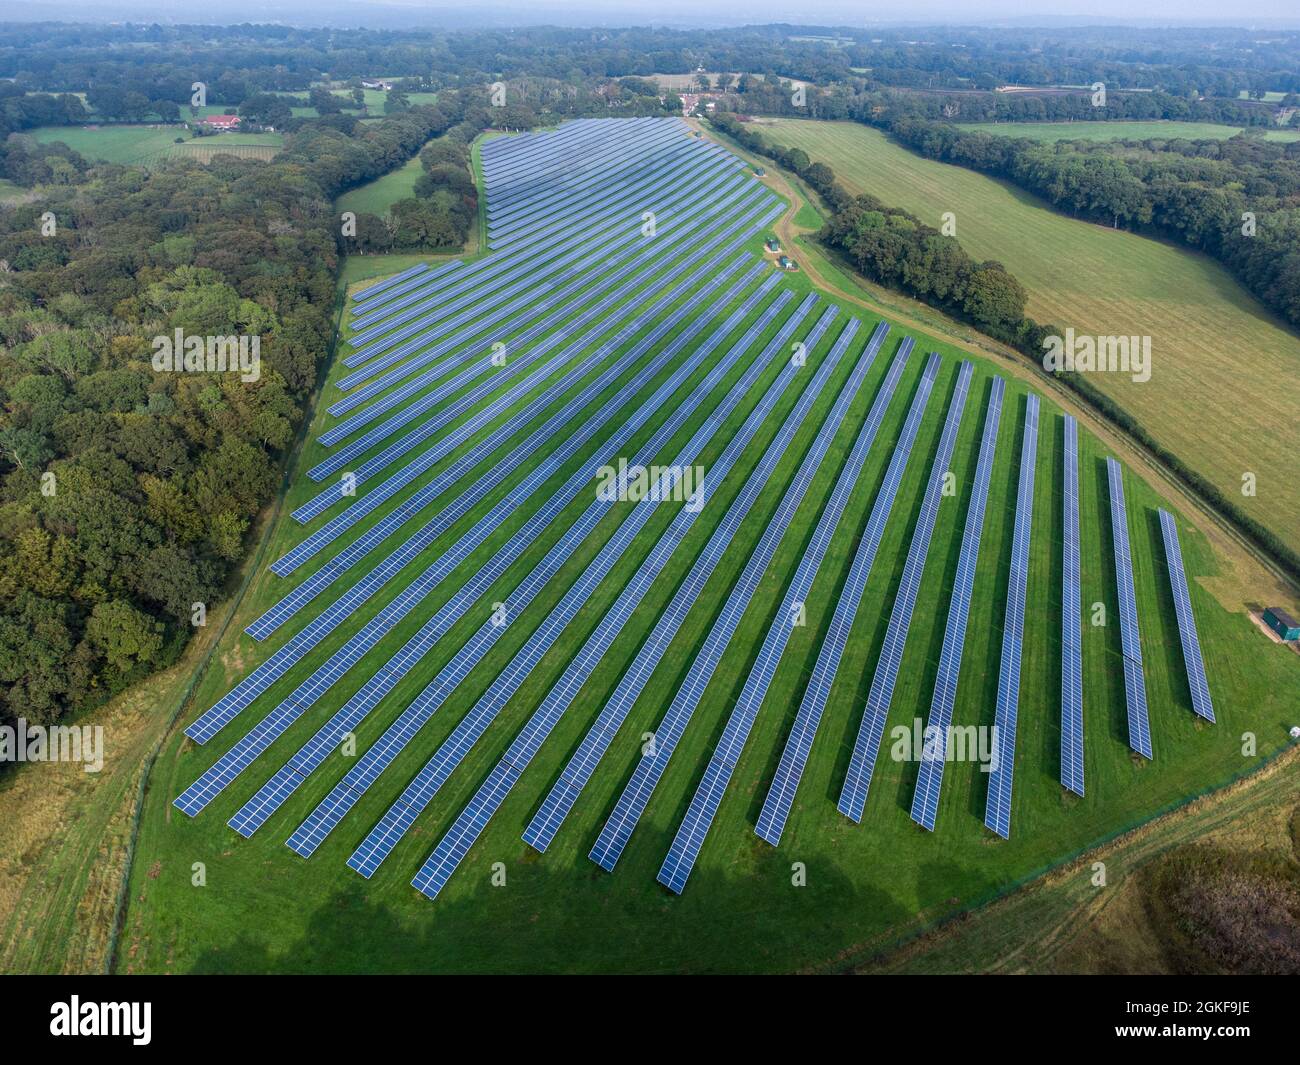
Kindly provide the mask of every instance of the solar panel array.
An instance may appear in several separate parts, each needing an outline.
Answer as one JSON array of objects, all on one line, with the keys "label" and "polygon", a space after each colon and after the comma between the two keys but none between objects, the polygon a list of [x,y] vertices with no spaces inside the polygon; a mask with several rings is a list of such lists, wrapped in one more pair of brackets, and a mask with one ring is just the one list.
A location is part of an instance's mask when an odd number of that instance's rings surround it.
[{"label": "solar panel array", "polygon": [[1082,666],[1082,609],[1077,422],[1071,415],[1064,415],[1063,502],[1062,645],[1062,688],[1061,784],[1081,798],[1085,793],[1084,772]]},{"label": "solar panel array", "polygon": [[[839,811],[857,822],[861,820],[908,635],[926,559],[967,396],[973,367],[966,361],[961,366],[918,518],[889,621],[838,805]],[[849,581],[856,598],[860,599],[874,556],[874,547],[864,565],[860,582]],[[907,453],[901,449],[891,470],[895,492],[906,465]],[[887,509],[881,517],[877,543],[888,517]],[[916,431],[903,435],[909,451]],[[932,364],[937,371],[937,356],[932,356]]]},{"label": "solar panel array", "polygon": [[[326,661],[267,718],[263,719],[176,802],[184,810],[205,805],[349,669],[430,591],[436,576],[439,582],[454,568],[446,556],[425,573],[431,580],[420,587],[415,581]],[[369,711],[495,583],[591,479],[597,469],[590,466],[571,477],[566,489],[552,496],[470,580],[406,642],[402,649],[352,698],[363,714]],[[533,573],[534,595],[602,517],[603,509],[593,506],[558,547],[566,550],[562,557],[555,552]],[[696,408],[726,367],[717,367],[650,440],[657,447]],[[466,667],[473,655],[464,648],[452,666]],[[489,623],[485,641],[501,635],[502,626]],[[350,704],[339,714],[349,715],[359,710]],[[517,590],[513,597],[517,605],[525,597]]]},{"label": "solar panel array", "polygon": [[[653,741],[638,764],[591,851],[589,857],[608,871],[616,865],[706,690],[807,491],[818,463],[805,462],[730,592],[673,700],[653,735]],[[801,566],[812,556],[818,563],[823,557],[880,426],[912,348],[912,338],[905,338],[866,420],[805,553]]]},{"label": "solar panel array", "polygon": [[947,739],[953,716],[969,615],[1005,389],[1003,378],[993,377],[971,497],[964,527],[955,583],[950,602],[936,680],[920,758],[921,762],[911,808],[911,818],[930,831],[934,831],[947,755]]},{"label": "solar panel array", "polygon": [[[354,613],[356,607],[393,573],[390,569],[375,575],[377,580],[355,588],[320,615],[189,727],[185,734],[199,742],[206,742],[303,657],[307,650]],[[382,636],[379,626],[390,620],[389,629],[416,604],[446,572],[461,560],[449,554],[443,558],[441,568],[435,573],[438,563],[410,585],[399,598],[385,608],[385,613],[360,632],[345,652],[355,652],[354,660]],[[466,557],[492,531],[500,525],[499,519],[495,524],[480,522],[471,536],[478,541],[471,546],[470,540],[462,539],[458,553]],[[642,342],[647,350],[679,323],[678,312],[684,317],[687,311],[681,308]],[[724,247],[718,256],[702,267],[700,274],[687,278],[675,291],[699,288],[714,263],[731,249]],[[401,522],[417,511],[402,508],[396,521]],[[695,297],[701,304],[708,300],[708,290],[698,290]],[[424,506],[425,500],[418,496],[417,506]],[[365,504],[372,493],[357,502]]]},{"label": "solar panel array", "polygon": [[[348,863],[361,872],[378,865],[455,768],[513,693],[508,686],[511,678],[523,679],[535,666],[590,594],[602,585],[611,569],[651,518],[659,501],[649,498],[640,501],[550,615],[532,636],[503,676],[508,678],[504,685],[499,679],[456,727]],[[810,295],[706,418],[670,465],[685,466],[708,443],[785,345],[802,318],[817,301]],[[598,499],[568,531],[524,583],[506,598],[514,609],[522,609],[603,519],[609,504]],[[640,449],[630,465],[649,465],[713,385],[698,388],[695,404],[689,401]],[[494,640],[506,626],[487,624],[474,639]],[[307,838],[301,829],[294,835],[314,847],[319,830]],[[458,655],[478,653],[473,640]],[[819,324],[825,330],[829,317]]]},{"label": "solar panel array", "polygon": [[[427,896],[436,897],[522,773],[647,594],[711,497],[792,381],[807,372],[791,360],[709,470],[707,478],[697,490],[698,506],[683,507],[610,609],[477,792],[435,848],[413,880],[413,886]],[[765,484],[857,332],[857,322],[849,322],[843,330],[750,477],[738,503],[745,511]],[[803,343],[811,350],[835,312],[829,309]]]},{"label": "solar panel array", "polygon": [[1039,398],[1031,393],[1027,398],[1018,482],[1012,545],[995,717],[994,757],[990,773],[985,825],[1003,838],[1009,838],[1016,735],[1017,730],[1024,627],[1033,508],[1039,413]]},{"label": "solar panel array", "polygon": [[1164,509],[1159,509],[1159,515],[1168,571],[1178,624],[1180,641],[1194,712],[1204,719],[1214,724],[1215,716],[1207,680],[1199,637],[1190,598],[1176,522],[1172,515]]},{"label": "solar panel array", "polygon": [[[285,842],[309,858],[398,761],[420,766],[377,821],[360,829],[348,866],[372,877],[494,725],[526,698],[521,726],[423,863],[412,885],[437,897],[565,716],[590,708],[593,717],[522,834],[533,849],[546,852],[665,663],[697,619],[709,625],[589,855],[613,870],[764,583],[785,579],[773,565],[843,434],[854,438],[820,511],[721,733],[660,869],[658,881],[679,894],[695,865],[835,537],[851,538],[850,502],[908,365],[913,341],[903,338],[859,427],[847,429],[889,329],[879,322],[855,359],[860,323],[809,295],[801,300],[745,246],[785,208],[739,159],[670,118],[586,120],[482,144],[489,254],[472,262],[418,263],[351,296],[337,388],[307,473],[320,488],[292,513],[308,532],[270,567],[287,589],[246,631],[280,645],[185,730],[203,744],[252,707],[267,704],[174,802],[195,817],[283,739],[297,745],[228,820],[239,834],[251,837],[350,741],[367,742]],[[827,627],[755,828],[760,838],[779,844],[941,365],[928,358]],[[974,369],[960,365],[839,804],[854,819],[862,815]],[[989,826],[1007,835],[1038,408],[1030,396],[1022,458],[998,702],[999,765],[990,782]],[[930,712],[930,730],[948,731],[953,713],[1005,390],[993,379]],[[1066,419],[1066,589],[1063,673],[1063,782],[1072,787],[1066,753],[1078,737],[1078,792],[1082,793],[1082,720],[1072,732],[1079,646],[1077,443],[1074,421]],[[639,502],[579,501],[631,449],[628,467],[709,465],[689,502],[672,495],[674,472]],[[1174,519],[1160,518],[1194,709],[1214,720]],[[1123,605],[1133,600],[1122,486],[1112,460],[1112,517]],[[922,761],[911,816],[933,830],[943,775],[943,760]],[[765,496],[780,497],[747,557],[727,565]],[[595,693],[597,671],[617,653],[626,660],[606,697]],[[428,723],[446,706],[457,714],[434,745]],[[1125,633],[1126,683],[1137,633],[1135,611]],[[313,722],[311,712],[336,690],[335,710]],[[602,611],[578,639],[579,616]]]},{"label": "solar panel array", "polygon": [[[544,852],[573,807],[634,704],[667,654],[689,611],[696,605],[763,486],[754,478],[736,500],[659,619],[632,663],[524,832],[522,839],[536,850]],[[887,325],[879,323],[805,457],[788,491],[797,493],[800,498],[821,463],[888,332]],[[856,331],[857,321],[851,321],[837,341],[837,346],[846,345]],[[819,390],[821,373],[831,364],[829,356],[813,382]]]},{"label": "solar panel array", "polygon": [[[784,596],[775,620],[769,627],[750,672],[657,876],[660,883],[680,895],[693,868],[772,681],[796,625],[793,620],[806,605],[816,577],[829,546],[829,531],[824,539],[814,538],[806,551]],[[938,356],[932,356],[909,414],[908,427],[918,420],[938,363]]]},{"label": "solar panel array", "polygon": [[[601,447],[544,506],[453,599],[454,606],[446,607],[425,625],[430,635],[447,630],[473,601],[476,589],[487,585],[512,564],[614,454],[653,413],[661,408],[731,331],[770,293],[771,285],[765,282],[736,309],[714,332]],[[708,319],[699,318],[696,326],[683,332],[575,434],[528,478],[527,487],[501,501],[446,554],[426,572],[433,577],[449,574],[483,539],[482,529],[495,528],[555,474],[566,460],[621,407],[622,403],[672,361]],[[373,701],[353,699],[281,773],[274,777],[237,817],[236,829],[246,833],[260,825],[307,773],[316,767],[332,747],[371,710]],[[787,291],[770,304],[704,379],[709,386],[722,378],[769,323],[776,319],[791,297]],[[422,722],[432,711],[429,695],[423,693],[399,719],[403,730],[419,715]],[[358,771],[375,761],[373,750],[360,760]],[[401,554],[417,553],[423,542],[398,549]],[[698,405],[698,397],[686,400],[690,411]],[[679,410],[671,424],[679,424],[684,413]],[[461,658],[461,666],[469,661],[468,655]],[[458,683],[460,669],[452,679]]]},{"label": "solar panel array", "polygon": [[1132,749],[1149,759],[1153,757],[1149,723],[1147,698],[1139,631],[1122,468],[1114,458],[1107,458],[1112,535],[1118,596],[1120,609],[1120,626],[1129,744]]}]

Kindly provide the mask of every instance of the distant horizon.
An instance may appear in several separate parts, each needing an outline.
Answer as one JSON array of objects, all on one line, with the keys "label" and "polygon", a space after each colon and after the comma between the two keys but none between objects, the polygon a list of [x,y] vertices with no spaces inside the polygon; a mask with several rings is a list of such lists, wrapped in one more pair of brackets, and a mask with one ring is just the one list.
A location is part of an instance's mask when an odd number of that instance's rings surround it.
[{"label": "distant horizon", "polygon": [[1171,3],[1169,12],[1132,16],[1123,0],[1104,0],[1088,14],[1069,10],[1077,0],[1052,12],[1014,0],[947,0],[872,10],[869,18],[853,11],[861,5],[829,0],[815,0],[792,10],[783,2],[764,0],[746,6],[744,18],[716,12],[700,13],[693,5],[677,0],[620,0],[616,3],[594,3],[590,0],[548,0],[524,7],[508,3],[476,5],[472,10],[443,6],[445,0],[365,0],[302,3],[297,0],[272,0],[255,4],[230,3],[211,16],[165,0],[39,0],[7,14],[0,23],[60,22],[98,24],[125,22],[176,25],[230,26],[244,23],[319,28],[426,29],[430,30],[525,29],[548,26],[620,28],[639,27],[691,30],[783,25],[805,28],[852,29],[924,27],[1045,29],[1092,28],[1158,28],[1267,30],[1300,29],[1300,17],[1289,2],[1264,0],[1264,10],[1226,16],[1217,13],[1220,3],[1199,0]]}]

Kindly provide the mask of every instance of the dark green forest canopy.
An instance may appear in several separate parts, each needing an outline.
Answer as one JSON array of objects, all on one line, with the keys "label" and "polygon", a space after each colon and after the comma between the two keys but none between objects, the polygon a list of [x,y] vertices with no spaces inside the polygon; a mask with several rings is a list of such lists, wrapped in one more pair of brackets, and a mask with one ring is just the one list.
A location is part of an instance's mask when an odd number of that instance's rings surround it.
[{"label": "dark green forest canopy", "polygon": [[[398,166],[464,115],[417,108],[350,134],[321,124],[290,136],[285,152],[270,163],[219,157],[209,166],[178,160],[150,170],[89,164],[72,152],[10,140],[0,161],[9,177],[44,182],[56,164],[64,181],[45,187],[39,200],[0,212],[0,592],[0,716],[45,720],[98,701],[175,658],[192,629],[194,604],[213,602],[245,548],[245,533],[278,484],[278,461],[291,444],[330,343],[340,229],[331,202],[337,192]],[[257,337],[261,372],[253,382],[236,373],[156,372],[153,340],[179,329],[186,335]]]}]

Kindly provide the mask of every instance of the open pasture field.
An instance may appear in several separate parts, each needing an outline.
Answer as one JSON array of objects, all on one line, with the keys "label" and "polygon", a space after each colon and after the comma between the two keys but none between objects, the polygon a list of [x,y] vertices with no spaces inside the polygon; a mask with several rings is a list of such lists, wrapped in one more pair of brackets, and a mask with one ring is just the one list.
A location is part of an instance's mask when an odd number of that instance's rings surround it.
[{"label": "open pasture field", "polygon": [[[803,148],[812,159],[826,162],[850,192],[867,192],[938,227],[945,211],[956,213],[958,240],[975,258],[1000,260],[1029,290],[1028,315],[1080,335],[1107,336],[1134,335],[1152,337],[1152,379],[1141,384],[1122,374],[1094,374],[1094,383],[1144,423],[1152,435],[1239,502],[1242,509],[1287,540],[1300,528],[1300,486],[1288,448],[1276,446],[1277,427],[1300,424],[1300,339],[1209,258],[1163,242],[1066,217],[1014,186],[957,166],[924,159],[871,128],[857,124],[763,119],[757,128],[779,143]],[[1241,497],[1242,477],[1248,472],[1256,474],[1257,495]]]},{"label": "open pasture field", "polygon": [[28,132],[41,143],[62,142],[88,159],[126,165],[136,164],[168,152],[174,146],[177,136],[189,140],[189,132],[181,125],[107,125],[78,127],[65,126],[39,127]]},{"label": "open pasture field", "polygon": [[219,152],[244,158],[267,160],[273,157],[283,145],[283,136],[277,133],[225,133],[203,138],[193,138],[183,126],[114,125],[98,127],[41,127],[29,132],[41,143],[60,141],[89,159],[126,165],[149,165],[168,158],[190,158],[207,163]]},{"label": "open pasture field", "polygon": [[[1086,140],[1094,141],[1168,139],[1227,139],[1243,133],[1243,127],[1205,122],[1156,121],[1121,121],[1100,122],[962,123],[961,129],[1012,137],[1021,137],[1039,141]],[[1283,142],[1300,140],[1300,130],[1284,129],[1270,129],[1263,131],[1264,139]]]},{"label": "open pasture field", "polygon": [[[695,143],[682,158],[666,140],[631,169],[677,185],[654,239],[641,244],[641,208],[626,172],[597,167],[593,194],[551,200],[535,243],[399,281],[343,318],[341,343],[265,557],[275,561],[346,513],[353,523],[295,568],[255,573],[237,619],[199,682],[188,729],[211,720],[208,709],[326,612],[425,523],[458,512],[412,546],[405,564],[202,746],[177,733],[162,748],[146,799],[119,958],[121,971],[773,971],[833,967],[848,945],[890,940],[985,900],[1092,844],[1255,766],[1286,743],[1300,663],[1201,588],[1220,565],[1194,527],[1180,522],[1193,602],[1219,718],[1211,727],[1192,715],[1154,511],[1166,501],[1130,472],[1125,483],[1156,758],[1148,763],[1128,751],[1103,448],[1080,434],[1086,798],[1068,796],[1059,785],[1063,429],[1058,409],[1041,404],[1010,840],[983,828],[988,777],[974,761],[949,764],[933,835],[908,817],[918,763],[894,756],[889,730],[860,826],[835,810],[963,356],[925,335],[893,327],[872,363],[857,365],[877,321],[810,289],[808,278],[759,265],[773,202],[751,173]],[[785,596],[905,339],[917,345],[896,380],[804,604],[804,623],[792,627],[691,878],[678,896],[655,879],[771,626],[786,624]],[[956,492],[943,497],[886,725],[908,727],[928,713],[994,369],[978,359],[948,467]],[[754,825],[864,531],[915,402],[915,438],[783,839],[776,849],[754,836]],[[993,724],[1027,385],[1007,380],[954,720],[963,726]],[[808,481],[620,862],[607,874],[586,857],[678,690],[700,668],[696,660],[806,457],[825,450]],[[696,566],[707,556],[715,564],[548,850],[540,855],[519,838]],[[446,371],[409,390],[418,350],[393,360],[398,377],[345,417],[389,403],[383,418],[420,414],[337,464],[334,457],[362,436],[320,440],[341,422],[327,407],[370,387],[359,351],[386,360],[407,298],[436,318],[463,301],[474,324],[422,323],[427,369]],[[700,463],[711,493],[691,518],[684,502],[601,502],[594,465],[614,460]],[[345,864],[430,757],[450,737],[448,776],[368,880]],[[513,786],[435,900],[412,889],[411,879],[487,779]],[[392,687],[317,756],[307,749],[266,810],[247,801],[373,677]],[[211,767],[257,726],[276,738],[189,817],[172,803]],[[571,671],[663,544],[676,544],[585,679]],[[302,857],[284,845],[329,793],[351,810]],[[460,543],[459,559],[407,615],[383,624],[416,576]],[[399,718],[406,739],[385,771],[364,774],[358,762]],[[260,642],[243,632],[293,590],[322,584],[317,596],[279,608],[283,623]],[[457,678],[427,721],[410,718],[412,704],[447,669]],[[324,691],[289,693],[329,661],[355,663]],[[753,504],[720,555],[705,552],[738,499]],[[484,365],[494,315],[508,316],[504,361]],[[423,456],[427,466],[362,515],[384,482]],[[393,657],[423,625],[447,626],[417,657]],[[338,498],[304,526],[293,518],[324,491]],[[243,837],[225,823],[240,811],[266,819]],[[928,401],[917,400],[930,351],[940,363]],[[346,641],[372,630],[373,649],[339,658]],[[488,160],[488,211],[509,205],[492,191],[500,166]],[[519,590],[540,565],[551,575],[527,598]],[[572,702],[555,702],[554,685],[575,675]],[[565,362],[535,379],[530,356]],[[806,360],[790,361],[790,339],[807,338]],[[857,314],[862,328],[845,346],[840,330]],[[1242,756],[1242,732],[1258,735],[1257,753]],[[578,225],[594,211],[611,211],[601,227]],[[832,306],[840,311],[818,335],[809,331]],[[614,276],[620,248],[633,271]],[[355,499],[339,486],[355,471]],[[1099,602],[1109,622],[1089,624]],[[405,439],[401,455],[375,457]],[[529,322],[548,323],[523,342]]]},{"label": "open pasture field", "polygon": [[400,167],[372,181],[344,193],[337,201],[339,210],[359,213],[371,213],[382,217],[388,213],[394,203],[414,196],[414,186],[423,172],[422,165],[417,154]]}]

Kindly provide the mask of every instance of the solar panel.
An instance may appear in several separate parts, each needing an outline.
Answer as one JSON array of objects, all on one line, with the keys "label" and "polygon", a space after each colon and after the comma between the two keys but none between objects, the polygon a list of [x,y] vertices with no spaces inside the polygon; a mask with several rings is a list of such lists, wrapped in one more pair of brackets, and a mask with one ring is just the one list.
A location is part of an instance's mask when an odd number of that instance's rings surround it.
[{"label": "solar panel", "polygon": [[1085,794],[1084,773],[1082,675],[1082,603],[1080,565],[1080,534],[1077,424],[1073,417],[1064,415],[1063,538],[1062,649],[1062,709],[1061,784],[1081,797]]},{"label": "solar panel", "polygon": [[[504,631],[505,625],[485,624],[460,651],[449,667],[432,681],[289,839],[289,846],[301,854],[309,854],[458,685]],[[408,669],[424,652],[424,644],[439,637],[475,601],[502,576],[523,549],[524,543],[536,538],[581,489],[589,487],[597,465],[572,476],[568,484],[450,602],[430,620],[411,642],[418,654],[406,658]],[[597,527],[607,512],[608,504],[597,501],[575,522],[507,599],[516,617]],[[491,718],[484,712],[466,717],[396,805],[404,804],[405,816],[413,820],[420,794],[432,795]],[[649,464],[762,332],[749,330],[640,450],[631,465]],[[696,438],[716,431],[717,413],[737,404],[810,309],[815,297],[807,297],[696,433]],[[336,742],[355,724],[346,707],[331,726]],[[378,830],[389,848],[401,836],[392,832],[392,820]],[[543,650],[544,639],[535,634],[529,642],[530,650]],[[609,462],[611,453],[606,451],[603,462]]]},{"label": "solar panel", "polygon": [[970,502],[967,511],[954,586],[950,602],[944,636],[917,781],[911,808],[911,818],[930,831],[934,831],[947,753],[947,739],[954,708],[989,490],[1005,389],[1003,378],[993,377]]},{"label": "solar panel", "polygon": [[[366,653],[449,572],[451,568],[436,572],[437,580],[409,587],[329,658],[278,707],[229,752],[221,758],[176,801],[176,805],[191,816],[209,802],[259,754]],[[486,592],[559,513],[555,506],[563,507],[587,484],[602,462],[590,463],[572,477],[565,490],[551,498],[452,598],[409,638],[403,648],[359,690],[331,722],[331,726],[347,724],[337,731],[335,742],[370,710]],[[562,561],[575,550],[597,522],[589,521],[579,534],[574,525],[575,540],[561,542],[533,572],[531,596],[536,594]],[[654,439],[678,426],[693,408],[689,399],[664,425]],[[472,656],[463,648],[449,668],[459,670]],[[486,640],[496,639],[505,627],[489,623]],[[527,596],[517,590],[510,601],[520,609]],[[692,395],[696,407],[705,394],[703,382]],[[720,371],[717,367],[704,381],[712,382]],[[609,462],[610,452],[605,452],[603,461]],[[318,743],[329,744],[328,735]]]},{"label": "solar panel", "polygon": [[[407,565],[491,491],[545,446],[559,442],[557,449],[511,491],[507,513],[517,509],[612,418],[625,398],[626,389],[569,433],[562,429],[679,322],[676,314],[633,347],[525,439],[496,461],[484,474],[422,526],[372,572],[384,580]],[[554,405],[551,389],[477,444],[429,483],[312,574],[246,630],[262,639],[305,605],[391,535],[412,516],[441,501],[463,482],[469,471],[540,412]],[[631,389],[643,386],[707,326],[707,318],[698,317],[636,374]],[[732,329],[777,285],[780,276],[769,272],[767,279],[729,318]],[[725,306],[766,267],[759,262],[721,297],[718,306]],[[726,282],[743,259],[727,266],[715,277],[719,283]],[[487,520],[479,523],[486,533],[497,527]],[[696,305],[688,302],[683,313]]]},{"label": "solar panel", "polygon": [[[516,685],[531,671],[586,599],[607,579],[608,571],[653,515],[656,501],[644,498],[631,512],[538,631],[533,633],[504,675],[493,686],[456,727],[348,861],[348,865],[367,877],[376,869],[493,720]],[[672,466],[685,467],[716,432],[766,370],[773,357],[782,354],[794,327],[783,329],[731,389],[672,462]],[[584,517],[592,519],[581,534],[569,533],[556,549],[571,553],[607,510],[607,503],[596,502]],[[522,772],[532,754],[524,739],[517,739],[505,759],[512,772]],[[670,437],[665,436],[644,446],[629,466],[647,466]],[[485,819],[496,806],[479,805],[476,814]],[[673,550],[680,538],[669,536],[662,542]],[[597,636],[614,632],[611,624],[603,624]],[[802,310],[810,309],[814,297],[803,301]],[[516,590],[509,601],[518,602],[522,594]],[[559,713],[557,702],[546,713]],[[780,397],[773,394],[766,410]],[[815,328],[825,329],[828,319]]]},{"label": "solar panel", "polygon": [[[185,733],[198,742],[205,742],[248,705],[277,678],[282,675],[313,645],[340,622],[350,615],[356,604],[355,600],[339,601],[284,646],[189,727]],[[409,597],[397,607],[405,613],[416,602]],[[668,397],[657,393],[661,404]],[[420,595],[427,593],[427,587],[420,590]],[[409,591],[421,582],[418,578]],[[368,637],[369,629],[362,630]]]},{"label": "solar panel", "polygon": [[[806,463],[792,483],[736,583],[732,587],[719,614],[669,708],[655,732],[653,745],[637,766],[590,854],[591,859],[607,870],[612,870],[626,845],[712,677],[806,493],[817,467]],[[864,423],[815,530],[808,550],[823,555],[860,473],[913,346],[912,338],[905,338]]]},{"label": "solar panel", "polygon": [[1110,495],[1112,535],[1116,566],[1116,577],[1120,611],[1120,624],[1129,742],[1131,748],[1149,759],[1153,757],[1136,603],[1122,471],[1118,461],[1108,457],[1107,464]]},{"label": "solar panel", "polygon": [[[973,370],[972,363],[962,362],[951,401],[913,535],[869,692],[838,806],[839,811],[857,822],[861,820],[902,659],[946,478],[948,474]],[[840,601],[846,616],[833,645],[828,639],[823,647],[834,646],[824,676],[815,669],[811,685],[828,694],[878,547],[917,432],[913,426],[900,442],[872,518]],[[917,426],[924,411],[925,402],[919,393],[913,408]],[[931,365],[937,374],[938,355],[931,355]]]},{"label": "solar panel", "polygon": [[1039,397],[1032,393],[1027,396],[1026,417],[1022,445],[1003,636],[995,717],[994,760],[990,773],[985,825],[1003,838],[1009,838],[1023,637],[1032,519],[1039,410]]},{"label": "solar panel", "polygon": [[1176,522],[1169,512],[1159,509],[1159,515],[1168,571],[1178,624],[1180,641],[1194,712],[1208,722],[1215,723],[1215,716],[1207,680],[1199,637],[1190,598]]},{"label": "solar panel", "polygon": [[[678,509],[673,522],[547,695],[459,818],[453,823],[411,883],[430,898],[437,895],[503,800],[513,782],[522,773],[572,702],[660,575],[704,507],[791,384],[805,370],[789,361],[714,463],[696,495],[697,506]],[[857,330],[857,324],[851,319],[784,421],[728,514],[733,515],[739,505],[746,512],[771,475]],[[814,349],[837,310],[830,307],[803,342],[808,350]]]},{"label": "solar panel", "polygon": [[[663,612],[586,735],[523,834],[524,842],[544,853],[585,787],[632,708],[645,689],[660,662],[664,660],[689,611],[698,602],[719,561],[725,555],[759,491],[752,483],[741,493]],[[788,491],[801,496],[824,458],[889,329],[882,321],[875,330],[805,457]],[[837,346],[847,343],[857,325],[854,320],[837,341]]]}]

